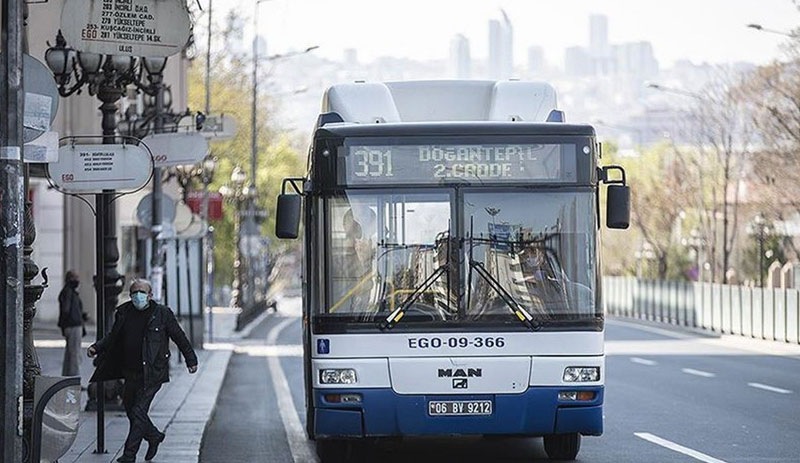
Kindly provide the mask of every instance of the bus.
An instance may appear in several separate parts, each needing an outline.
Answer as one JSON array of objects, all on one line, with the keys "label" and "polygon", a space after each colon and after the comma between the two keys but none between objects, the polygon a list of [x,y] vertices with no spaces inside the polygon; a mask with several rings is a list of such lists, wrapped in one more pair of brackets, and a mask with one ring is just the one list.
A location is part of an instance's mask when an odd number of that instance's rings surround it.
[{"label": "bus", "polygon": [[277,201],[276,236],[286,239],[299,238],[301,221],[304,254],[302,275],[304,367],[307,433],[323,463],[353,460],[365,443],[382,438],[441,436],[509,436],[542,437],[547,457],[560,460],[576,459],[582,436],[601,436],[603,429],[604,369],[604,321],[598,251],[602,208],[608,229],[629,227],[629,189],[620,166],[599,166],[601,151],[592,125],[565,123],[552,86],[542,82],[453,80],[335,84],[326,90],[309,152],[308,171],[304,178],[285,178]]}]

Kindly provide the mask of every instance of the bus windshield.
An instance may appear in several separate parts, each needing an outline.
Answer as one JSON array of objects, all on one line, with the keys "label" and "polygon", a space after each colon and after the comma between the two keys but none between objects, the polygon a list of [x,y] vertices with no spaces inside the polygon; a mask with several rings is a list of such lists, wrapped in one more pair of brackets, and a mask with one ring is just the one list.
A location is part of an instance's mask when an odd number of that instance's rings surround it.
[{"label": "bus windshield", "polygon": [[511,304],[516,304],[540,320],[572,320],[594,318],[598,312],[595,294],[595,243],[592,233],[596,228],[593,196],[590,192],[492,191],[477,189],[461,193],[447,189],[416,189],[402,193],[371,190],[349,190],[326,200],[326,302],[318,316],[338,318],[355,323],[371,323],[401,307],[406,307],[402,324],[448,322],[480,322],[515,321]]}]

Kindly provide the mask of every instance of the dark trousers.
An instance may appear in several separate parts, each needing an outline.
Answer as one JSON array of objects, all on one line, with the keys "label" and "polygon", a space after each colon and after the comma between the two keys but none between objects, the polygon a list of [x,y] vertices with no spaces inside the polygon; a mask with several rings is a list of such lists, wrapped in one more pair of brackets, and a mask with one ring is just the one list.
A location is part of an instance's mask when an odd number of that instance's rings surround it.
[{"label": "dark trousers", "polygon": [[153,385],[145,387],[142,377],[126,377],[123,396],[123,403],[129,422],[129,432],[124,445],[124,455],[135,456],[138,451],[143,439],[150,441],[155,441],[161,439],[161,433],[152,422],[148,414],[153,399],[161,387],[161,384]]}]

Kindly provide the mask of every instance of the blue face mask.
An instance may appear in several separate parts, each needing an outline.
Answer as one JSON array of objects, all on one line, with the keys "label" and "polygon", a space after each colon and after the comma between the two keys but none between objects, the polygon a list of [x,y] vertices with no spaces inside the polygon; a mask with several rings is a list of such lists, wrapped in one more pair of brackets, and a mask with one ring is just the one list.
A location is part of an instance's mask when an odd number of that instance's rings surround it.
[{"label": "blue face mask", "polygon": [[140,292],[136,292],[131,295],[131,300],[134,306],[138,310],[144,310],[148,307],[149,303],[148,296],[146,293]]}]

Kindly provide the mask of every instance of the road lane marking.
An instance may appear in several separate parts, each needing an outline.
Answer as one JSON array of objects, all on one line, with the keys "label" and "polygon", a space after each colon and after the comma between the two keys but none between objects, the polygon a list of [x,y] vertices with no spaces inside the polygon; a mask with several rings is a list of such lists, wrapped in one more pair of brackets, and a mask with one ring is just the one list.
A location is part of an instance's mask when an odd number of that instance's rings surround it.
[{"label": "road lane marking", "polygon": [[[286,433],[292,457],[295,463],[304,463],[319,462],[318,458],[307,437],[297,411],[285,373],[280,363],[280,357],[272,355],[267,358],[271,377],[276,394],[279,411]],[[279,334],[289,325],[299,319],[292,317],[283,320],[269,331],[266,341],[268,346],[275,346]]]},{"label": "road lane marking", "polygon": [[637,357],[632,357],[630,360],[631,362],[643,365],[652,366],[657,365],[657,362],[650,360]]},{"label": "road lane marking", "polygon": [[697,460],[709,463],[726,463],[726,462],[703,453],[659,437],[649,433],[634,433],[635,436],[666,448],[683,454],[691,457]]},{"label": "road lane marking", "polygon": [[708,378],[712,378],[716,376],[714,373],[688,368],[683,368],[682,371],[683,372],[687,374],[703,377]]},{"label": "road lane marking", "polygon": [[748,386],[755,388],[773,392],[784,394],[788,394],[792,393],[792,391],[763,384],[751,382],[752,383],[748,383]]}]

